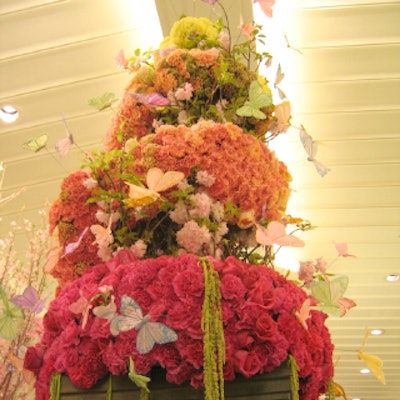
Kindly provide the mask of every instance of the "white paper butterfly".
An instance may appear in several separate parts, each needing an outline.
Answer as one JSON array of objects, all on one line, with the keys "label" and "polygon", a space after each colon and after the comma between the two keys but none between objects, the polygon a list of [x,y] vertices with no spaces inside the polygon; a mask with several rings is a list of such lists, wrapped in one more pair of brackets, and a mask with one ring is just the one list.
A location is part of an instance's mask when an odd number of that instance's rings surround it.
[{"label": "white paper butterfly", "polygon": [[98,306],[93,309],[93,313],[98,317],[107,319],[110,323],[110,330],[112,334],[116,336],[121,332],[125,332],[134,328],[138,330],[136,341],[136,347],[139,353],[144,354],[150,352],[156,343],[163,344],[176,341],[178,336],[175,331],[160,322],[152,322],[149,315],[143,316],[141,308],[134,299],[124,294],[121,298],[120,316],[116,312],[116,306],[113,297],[108,306]]},{"label": "white paper butterfly", "polygon": [[147,188],[133,184],[127,183],[129,187],[129,198],[124,201],[128,206],[135,207],[144,206],[152,203],[160,198],[160,193],[169,189],[175,186],[184,179],[185,176],[183,172],[177,171],[167,171],[165,174],[160,168],[154,167],[148,170],[146,177]]},{"label": "white paper butterfly", "polygon": [[303,126],[299,133],[302,144],[308,156],[307,160],[313,163],[316,169],[320,176],[325,176],[329,172],[329,168],[324,165],[315,159],[317,153],[318,147],[318,141],[313,140],[312,136],[307,133]]}]

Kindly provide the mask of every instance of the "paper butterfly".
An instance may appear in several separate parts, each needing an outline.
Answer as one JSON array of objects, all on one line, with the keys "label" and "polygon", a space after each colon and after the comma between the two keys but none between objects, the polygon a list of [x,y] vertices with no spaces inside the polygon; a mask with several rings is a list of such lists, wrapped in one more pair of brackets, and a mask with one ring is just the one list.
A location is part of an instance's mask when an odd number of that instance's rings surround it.
[{"label": "paper butterfly", "polygon": [[[351,300],[343,297],[343,295],[347,289],[349,281],[348,275],[341,275],[330,280],[326,277],[321,281],[314,281],[311,285],[311,293],[315,300],[317,301],[318,305],[313,307],[329,314],[337,316],[343,316],[348,309],[356,304]],[[348,299],[348,306],[344,305]]]},{"label": "paper butterfly", "polygon": [[285,75],[282,71],[281,65],[279,63],[278,66],[274,83],[274,87],[278,92],[280,98],[282,99],[286,99],[287,97],[283,90],[279,87],[279,85],[282,81],[285,76]]},{"label": "paper butterfly", "polygon": [[128,59],[126,59],[123,48],[121,49],[115,58],[114,58],[116,62],[120,67],[125,69],[128,68],[129,63]]},{"label": "paper butterfly", "polygon": [[271,221],[266,228],[256,223],[256,234],[255,238],[258,243],[265,246],[271,246],[275,244],[281,246],[298,247],[302,247],[306,244],[302,240],[295,236],[286,233],[285,226],[281,223],[277,221]]},{"label": "paper butterfly", "polygon": [[150,383],[150,378],[144,375],[137,374],[134,367],[134,362],[132,358],[130,357],[129,369],[128,376],[132,382],[136,384],[137,387],[143,390],[148,393],[150,393],[150,391],[147,385],[149,381]]},{"label": "paper butterfly", "polygon": [[0,337],[4,339],[9,341],[14,340],[18,333],[18,320],[24,319],[24,315],[21,309],[14,304],[10,302],[7,298],[6,293],[0,285],[0,296],[2,303],[0,319]]},{"label": "paper butterfly", "polygon": [[184,179],[184,173],[177,171],[167,171],[165,174],[160,168],[155,167],[149,169],[146,176],[146,183],[148,188],[128,183],[129,189],[129,198],[124,201],[128,206],[135,207],[148,205],[160,198],[160,194],[158,194],[175,186]]},{"label": "paper butterfly", "polygon": [[23,144],[23,148],[31,150],[36,153],[46,147],[48,139],[48,135],[47,134],[43,134],[35,138],[31,139]]},{"label": "paper butterfly", "polygon": [[115,94],[111,92],[106,92],[101,96],[95,97],[88,100],[88,104],[93,107],[100,111],[110,107],[117,99],[115,98]]},{"label": "paper butterfly", "polygon": [[69,310],[75,314],[82,314],[82,329],[85,329],[89,315],[90,310],[94,307],[93,306],[90,301],[89,301],[83,296],[81,290],[80,292],[80,298],[75,302],[70,304],[69,309]]},{"label": "paper butterfly", "polygon": [[277,120],[278,126],[277,128],[280,134],[286,132],[290,125],[289,121],[291,116],[291,106],[289,101],[283,101],[283,102],[275,106],[274,113]]},{"label": "paper butterfly", "polygon": [[113,300],[106,306],[98,306],[93,309],[93,313],[98,317],[107,319],[110,323],[110,331],[115,336],[122,332],[130,330],[134,328],[138,330],[136,341],[136,347],[139,353],[144,354],[150,352],[156,343],[161,344],[172,342],[177,340],[177,333],[163,324],[158,322],[153,322],[149,321],[150,315],[143,316],[141,308],[134,299],[124,294],[121,298],[120,316],[116,312],[116,306]]},{"label": "paper butterfly", "polygon": [[361,347],[358,351],[358,358],[363,361],[364,361],[367,366],[374,375],[382,384],[386,384],[385,376],[382,368],[383,366],[383,361],[378,357],[372,354],[364,353],[364,348],[366,344],[367,339],[369,335],[369,330],[366,331],[363,342]]},{"label": "paper butterfly", "polygon": [[56,226],[50,238],[49,249],[46,255],[46,261],[43,267],[44,273],[49,274],[53,271],[58,262],[62,256],[63,248],[60,243],[59,236],[59,230],[57,226]]},{"label": "paper butterfly", "polygon": [[273,12],[272,7],[275,3],[275,0],[253,0],[253,3],[257,3],[258,2],[262,10],[266,16],[271,17],[273,16]]},{"label": "paper butterfly", "polygon": [[24,366],[24,359],[26,351],[26,346],[22,345],[17,349],[17,354],[8,353],[7,358],[10,362],[14,369],[16,369],[23,377],[25,382],[29,384],[33,382],[35,378],[35,376],[33,372],[25,369]]},{"label": "paper butterfly", "polygon": [[65,246],[65,250],[62,256],[62,258],[76,250],[79,246],[84,236],[88,230],[90,228],[86,227],[85,227],[83,231],[81,233],[77,241],[73,242],[70,243]]},{"label": "paper butterfly", "polygon": [[62,158],[66,156],[71,146],[74,142],[73,136],[72,135],[69,130],[64,117],[62,114],[62,118],[63,122],[66,132],[66,137],[65,137],[61,139],[56,143],[55,148],[59,154]]},{"label": "paper butterfly", "polygon": [[90,227],[91,232],[95,235],[95,242],[98,246],[98,250],[97,255],[104,261],[108,261],[112,256],[112,250],[109,246],[114,242],[114,237],[111,229],[112,219],[112,215],[110,215],[108,225],[107,227],[103,227],[102,225],[96,224]]},{"label": "paper butterfly", "polygon": [[316,160],[315,158],[318,148],[318,142],[313,139],[306,131],[303,126],[299,133],[302,144],[308,156],[307,160],[313,163],[316,169],[320,176],[325,176],[329,171],[329,169],[321,163]]},{"label": "paper butterfly", "polygon": [[17,306],[22,309],[28,309],[32,312],[36,314],[40,313],[44,309],[45,300],[39,299],[37,290],[29,285],[24,291],[22,295],[17,295],[11,298],[10,301]]},{"label": "paper butterfly", "polygon": [[357,256],[348,253],[348,244],[345,242],[341,243],[335,243],[335,247],[337,251],[339,256],[344,257],[355,257]]},{"label": "paper butterfly", "polygon": [[247,117],[253,117],[257,119],[266,119],[266,116],[264,112],[260,111],[260,107],[261,108],[267,107],[272,105],[272,95],[264,91],[262,87],[258,81],[254,81],[250,84],[249,95],[249,100],[245,102],[246,103],[235,112],[240,116]]},{"label": "paper butterfly", "polygon": [[253,23],[245,24],[244,24],[242,15],[240,15],[240,23],[238,28],[250,39],[253,39],[253,33],[255,30],[256,29]]},{"label": "paper butterfly", "polygon": [[153,92],[155,93],[146,94],[134,93],[130,93],[131,96],[138,102],[149,105],[156,106],[165,106],[170,104],[170,100],[159,93],[157,92]]},{"label": "paper butterfly", "polygon": [[295,315],[298,320],[307,331],[308,329],[308,327],[306,321],[310,316],[310,298],[307,298],[302,305],[300,309],[300,311],[295,311]]}]

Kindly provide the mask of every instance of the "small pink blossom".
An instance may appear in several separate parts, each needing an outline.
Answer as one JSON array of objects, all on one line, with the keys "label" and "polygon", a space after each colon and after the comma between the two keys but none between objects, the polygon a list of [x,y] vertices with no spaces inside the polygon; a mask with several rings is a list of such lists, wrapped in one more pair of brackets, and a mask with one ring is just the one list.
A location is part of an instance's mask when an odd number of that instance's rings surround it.
[{"label": "small pink blossom", "polygon": [[315,268],[313,263],[310,261],[300,261],[300,268],[298,274],[299,279],[302,280],[307,287],[311,284],[313,280],[313,276],[315,272]]},{"label": "small pink blossom", "polygon": [[186,82],[183,88],[178,88],[175,92],[175,98],[180,101],[186,101],[190,99],[192,97],[193,93],[193,87],[190,83]]},{"label": "small pink blossom", "polygon": [[211,208],[211,200],[209,196],[205,193],[201,193],[197,193],[191,196],[190,197],[191,203],[192,201],[194,205],[194,209],[189,210],[189,215],[193,218],[208,218],[210,214]]},{"label": "small pink blossom", "polygon": [[196,175],[196,182],[206,187],[211,187],[215,182],[215,177],[207,172],[206,170],[200,170],[202,171],[198,171]]},{"label": "small pink blossom", "polygon": [[195,221],[191,220],[186,222],[182,229],[176,233],[176,238],[179,245],[189,253],[197,254],[201,253],[203,246],[209,243],[211,239],[211,235],[208,229],[204,226],[200,227]]},{"label": "small pink blossom", "polygon": [[172,221],[182,225],[189,220],[189,217],[187,207],[183,202],[179,202],[175,204],[175,209],[170,211],[169,215]]},{"label": "small pink blossom", "polygon": [[142,240],[140,239],[136,241],[130,248],[131,251],[136,258],[141,259],[144,257],[147,247],[146,243]]}]

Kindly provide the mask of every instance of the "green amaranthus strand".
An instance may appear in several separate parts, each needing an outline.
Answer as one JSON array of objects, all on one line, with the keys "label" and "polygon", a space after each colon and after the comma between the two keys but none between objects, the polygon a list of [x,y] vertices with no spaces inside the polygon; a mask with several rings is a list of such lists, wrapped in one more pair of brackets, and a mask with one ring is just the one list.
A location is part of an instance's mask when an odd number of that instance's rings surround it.
[{"label": "green amaranthus strand", "polygon": [[290,381],[291,379],[291,384],[292,400],[299,400],[299,384],[298,371],[298,367],[295,358],[291,355],[289,355],[288,365],[291,370]]},{"label": "green amaranthus strand", "polygon": [[225,345],[222,318],[221,296],[219,275],[214,269],[213,263],[208,258],[201,258],[200,262],[203,268],[205,285],[204,294],[204,299],[202,311],[202,329],[204,333],[203,340],[204,362],[204,374],[205,400],[224,400],[224,387],[223,368],[225,360]]},{"label": "green amaranthus strand", "polygon": [[51,378],[50,387],[49,392],[50,396],[49,400],[60,400],[61,392],[61,374],[59,373],[54,373]]}]

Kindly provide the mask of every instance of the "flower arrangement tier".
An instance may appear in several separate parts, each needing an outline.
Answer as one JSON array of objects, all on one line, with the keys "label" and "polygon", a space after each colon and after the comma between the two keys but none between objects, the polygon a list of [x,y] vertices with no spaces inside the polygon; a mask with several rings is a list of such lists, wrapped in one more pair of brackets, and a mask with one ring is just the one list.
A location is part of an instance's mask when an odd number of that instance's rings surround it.
[{"label": "flower arrangement tier", "polygon": [[[233,256],[222,261],[211,257],[203,258],[190,254],[152,258],[139,261],[130,250],[121,250],[111,261],[96,265],[81,277],[63,288],[52,302],[44,320],[45,331],[41,341],[36,347],[29,348],[24,365],[36,374],[36,391],[38,399],[47,399],[51,377],[55,372],[68,374],[72,382],[81,388],[89,388],[97,381],[109,373],[116,375],[128,374],[130,359],[134,361],[136,373],[147,374],[153,366],[158,365],[165,369],[168,382],[179,384],[188,381],[195,387],[203,386],[205,349],[204,319],[222,318],[225,362],[223,366],[223,378],[232,381],[237,373],[247,377],[274,370],[291,354],[297,361],[301,399],[314,399],[325,390],[333,369],[331,358],[333,348],[328,331],[324,324],[326,314],[313,310],[304,324],[296,316],[307,296],[303,290],[269,267],[242,262]],[[204,263],[210,263],[220,283],[221,316],[204,313],[205,294],[208,290]]]},{"label": "flower arrangement tier", "polygon": [[134,249],[142,257],[152,257],[162,254],[173,254],[192,253],[200,256],[211,255],[220,259],[233,254],[244,259],[243,247],[255,241],[255,223],[281,219],[285,212],[289,191],[290,176],[285,166],[264,143],[232,123],[218,123],[211,121],[201,121],[189,127],[166,125],[160,126],[154,134],[142,137],[134,146],[93,155],[86,169],[72,173],[64,180],[59,198],[53,203],[50,212],[50,229],[55,241],[51,257],[46,269],[59,279],[60,286],[80,276],[84,270],[101,261],[108,261],[114,252],[122,247]]}]

